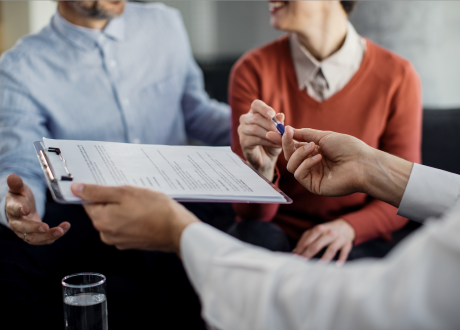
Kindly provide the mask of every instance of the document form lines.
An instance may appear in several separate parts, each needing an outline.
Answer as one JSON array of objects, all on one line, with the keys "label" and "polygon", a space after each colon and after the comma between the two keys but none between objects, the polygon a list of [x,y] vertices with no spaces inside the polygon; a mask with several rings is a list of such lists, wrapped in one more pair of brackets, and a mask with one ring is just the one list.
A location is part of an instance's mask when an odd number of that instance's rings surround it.
[{"label": "document form lines", "polygon": [[[157,170],[158,172],[168,184],[169,184],[170,188],[175,189],[174,183],[171,181],[164,171],[160,170],[157,165],[153,161],[145,151],[143,148],[140,148],[140,149]],[[158,185],[161,187],[161,186],[159,183]],[[155,180],[156,182],[156,179]]]},{"label": "document form lines", "polygon": [[228,153],[225,154],[238,166],[241,167],[241,165],[237,163],[233,157],[230,157],[232,156]]},{"label": "document form lines", "polygon": [[[43,144],[61,149],[68,162],[74,176],[74,182],[117,186],[128,183],[132,185],[160,191],[176,199],[184,201],[221,201],[232,202],[289,203],[290,199],[233,153],[229,147],[166,146],[162,145],[138,145],[97,141],[77,141],[44,139]],[[57,181],[63,201],[79,202],[70,190],[71,182]]]}]

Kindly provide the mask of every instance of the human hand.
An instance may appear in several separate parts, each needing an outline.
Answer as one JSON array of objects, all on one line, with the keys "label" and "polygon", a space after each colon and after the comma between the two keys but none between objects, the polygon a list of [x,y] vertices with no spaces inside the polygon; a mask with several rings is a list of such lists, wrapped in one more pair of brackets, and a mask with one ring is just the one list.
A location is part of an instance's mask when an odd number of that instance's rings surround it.
[{"label": "human hand", "polygon": [[274,176],[274,170],[276,162],[281,151],[281,145],[273,144],[266,136],[268,132],[280,135],[271,119],[275,114],[277,119],[284,124],[284,113],[276,114],[273,109],[260,100],[254,100],[248,113],[241,116],[238,131],[240,142],[244,156],[248,162],[269,180],[272,181]]},{"label": "human hand", "polygon": [[34,195],[29,187],[25,185],[20,177],[14,174],[10,174],[7,179],[9,190],[5,198],[6,205],[5,209],[10,227],[17,236],[32,245],[40,245],[51,244],[57,239],[63,236],[70,228],[69,222],[63,222],[58,226],[50,229],[48,225],[42,222],[41,216],[37,213]]},{"label": "human hand", "polygon": [[70,186],[74,195],[86,201],[95,202],[91,204],[83,204],[84,208],[91,219],[96,230],[100,232],[101,241],[109,245],[114,245],[119,249],[131,249],[156,250],[180,253],[180,238],[183,231],[189,224],[199,221],[196,217],[181,205],[162,193],[146,189],[127,186],[119,187],[109,187],[94,185],[75,183]]},{"label": "human hand", "polygon": [[283,138],[271,132],[267,132],[267,137],[275,144],[282,144],[285,156],[288,161],[287,168],[306,189],[315,194],[326,196],[345,196],[359,191],[397,207],[399,206],[412,170],[413,163],[373,148],[356,138],[348,135],[332,132],[309,129],[297,129],[287,126]]},{"label": "human hand", "polygon": [[302,129],[298,130],[287,126],[286,131],[282,139],[283,150],[285,157],[288,162],[287,168],[306,189],[317,195],[332,196],[341,196],[350,194],[362,190],[364,179],[364,165],[372,156],[370,147],[360,140],[351,136],[332,132],[327,132],[308,129]]},{"label": "human hand", "polygon": [[338,219],[337,220],[318,225],[309,230],[305,231],[301,237],[293,253],[303,256],[307,258],[311,258],[321,251],[324,248],[328,247],[319,262],[324,263],[329,263],[340,250],[340,253],[336,265],[341,266],[345,262],[352,248],[353,241],[355,238],[355,230],[345,219]]}]

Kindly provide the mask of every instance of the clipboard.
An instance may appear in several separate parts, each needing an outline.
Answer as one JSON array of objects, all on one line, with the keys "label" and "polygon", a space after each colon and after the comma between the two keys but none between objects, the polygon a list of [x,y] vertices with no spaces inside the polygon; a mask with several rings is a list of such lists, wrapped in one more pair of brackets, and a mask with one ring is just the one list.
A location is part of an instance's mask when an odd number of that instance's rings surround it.
[{"label": "clipboard", "polygon": [[[62,154],[59,148],[48,148],[46,149],[41,141],[34,142],[34,147],[48,187],[53,198],[57,203],[62,204],[83,204],[83,202],[79,202],[69,201],[65,200],[60,191],[60,188],[57,181],[73,181],[73,175],[69,172],[65,158],[62,157]],[[57,176],[53,166],[51,163],[49,155],[50,153],[54,153],[55,155],[59,156],[62,163],[62,166],[67,175],[63,175]]]},{"label": "clipboard", "polygon": [[[52,147],[46,148],[45,147],[42,141],[36,141],[34,144],[35,151],[49,189],[52,197],[58,204],[75,204],[80,205],[89,202],[81,201],[69,201],[64,198],[59,186],[59,181],[73,181],[74,177],[70,172],[67,166],[67,161],[63,156],[60,149]],[[265,204],[290,204],[294,201],[271,182],[268,180],[246,161],[237,155],[240,160],[268,184],[286,200],[282,202],[278,201],[247,201],[227,199],[205,199],[183,198],[174,198],[177,202],[210,203],[230,203]]]}]

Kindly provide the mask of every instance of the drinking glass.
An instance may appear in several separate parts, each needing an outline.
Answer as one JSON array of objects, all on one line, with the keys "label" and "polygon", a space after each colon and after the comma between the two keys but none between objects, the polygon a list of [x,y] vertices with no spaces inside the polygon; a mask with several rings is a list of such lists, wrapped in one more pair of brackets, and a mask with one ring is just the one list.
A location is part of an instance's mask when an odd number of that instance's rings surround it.
[{"label": "drinking glass", "polygon": [[108,330],[107,313],[106,284],[106,278],[104,275],[95,273],[79,273],[67,276],[62,279],[64,308],[65,326],[65,330]]}]

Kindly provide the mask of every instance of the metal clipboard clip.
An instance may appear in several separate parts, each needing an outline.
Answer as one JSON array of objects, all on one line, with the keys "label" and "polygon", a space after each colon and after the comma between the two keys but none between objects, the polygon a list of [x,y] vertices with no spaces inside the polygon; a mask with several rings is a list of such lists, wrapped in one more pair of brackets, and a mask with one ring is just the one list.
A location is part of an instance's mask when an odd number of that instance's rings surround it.
[{"label": "metal clipboard clip", "polygon": [[50,147],[50,148],[40,150],[39,155],[40,159],[51,182],[57,182],[58,180],[56,177],[55,172],[54,172],[50,162],[45,152],[45,151],[50,152],[54,152],[59,156],[61,161],[62,161],[64,168],[65,171],[67,175],[62,175],[60,179],[62,181],[71,181],[73,180],[73,176],[68,169],[67,164],[65,158],[62,157],[62,154],[59,148],[54,148]]}]

